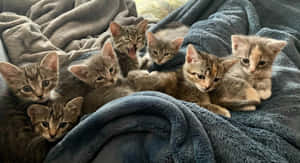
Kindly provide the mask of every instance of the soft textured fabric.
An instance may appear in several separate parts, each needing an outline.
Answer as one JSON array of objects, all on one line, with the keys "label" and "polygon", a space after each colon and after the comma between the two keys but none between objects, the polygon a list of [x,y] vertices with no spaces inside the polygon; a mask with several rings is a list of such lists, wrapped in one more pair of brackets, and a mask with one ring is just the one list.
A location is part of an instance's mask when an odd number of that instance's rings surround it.
[{"label": "soft textured fabric", "polygon": [[[10,59],[12,63],[19,64],[26,62],[34,62],[42,57],[46,54],[52,51],[56,51],[60,54],[68,53],[70,55],[75,55],[84,53],[88,51],[98,50],[102,47],[102,43],[107,39],[108,32],[106,32],[110,22],[113,20],[122,25],[129,25],[138,23],[142,18],[137,18],[135,3],[131,0],[39,0],[31,1],[27,0],[23,3],[9,0],[2,0],[2,10],[7,12],[0,13],[0,30],[3,42],[4,42]],[[23,11],[26,7],[30,2],[32,6],[25,11]]]},{"label": "soft textured fabric", "polygon": [[274,64],[272,81],[273,85],[271,98],[261,103],[254,112],[232,112],[232,118],[228,119],[214,114],[194,104],[188,103],[157,92],[142,92],[116,100],[104,106],[84,120],[65,137],[49,154],[45,162],[65,162],[71,160],[71,162],[128,162],[132,163],[147,162],[157,163],[162,162],[192,163],[213,162],[231,163],[236,162],[257,162],[296,163],[300,162],[300,86],[299,53],[300,25],[299,21],[300,13],[300,6],[298,1],[274,0],[269,1],[253,0],[193,0],[175,11],[150,30],[155,31],[170,21],[180,21],[192,27],[185,39],[179,57],[162,66],[153,68],[153,70],[165,70],[183,64],[183,54],[188,44],[193,43],[197,49],[221,56],[225,56],[231,53],[230,35],[235,34],[254,34],[288,41],[288,45],[278,56]]}]

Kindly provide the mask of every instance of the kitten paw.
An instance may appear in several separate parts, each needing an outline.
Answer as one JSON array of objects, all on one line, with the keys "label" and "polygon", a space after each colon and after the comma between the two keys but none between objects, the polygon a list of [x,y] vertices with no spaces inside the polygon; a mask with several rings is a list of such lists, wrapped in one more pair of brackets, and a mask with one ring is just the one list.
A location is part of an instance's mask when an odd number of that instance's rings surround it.
[{"label": "kitten paw", "polygon": [[264,100],[265,100],[271,97],[271,93],[272,94],[270,90],[259,90],[258,93],[261,99]]},{"label": "kitten paw", "polygon": [[229,118],[231,118],[231,114],[227,109],[223,109],[219,111],[221,112],[219,114]]},{"label": "kitten paw", "polygon": [[256,106],[245,106],[243,107],[242,107],[238,109],[235,110],[242,111],[255,111],[256,110]]}]

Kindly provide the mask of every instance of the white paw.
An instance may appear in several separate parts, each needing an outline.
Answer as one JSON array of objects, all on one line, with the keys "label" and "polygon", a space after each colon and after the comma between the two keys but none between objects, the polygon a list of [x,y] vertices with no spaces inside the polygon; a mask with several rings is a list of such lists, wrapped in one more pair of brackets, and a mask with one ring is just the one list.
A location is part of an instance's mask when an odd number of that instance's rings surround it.
[{"label": "white paw", "polygon": [[265,100],[271,97],[271,91],[269,90],[259,90],[258,93],[261,99]]}]

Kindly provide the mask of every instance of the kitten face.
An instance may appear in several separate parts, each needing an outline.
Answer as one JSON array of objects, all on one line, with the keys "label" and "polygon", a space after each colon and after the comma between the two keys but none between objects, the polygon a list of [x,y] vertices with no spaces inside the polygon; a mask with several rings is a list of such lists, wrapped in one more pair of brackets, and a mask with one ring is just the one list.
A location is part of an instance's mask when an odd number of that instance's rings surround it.
[{"label": "kitten face", "polygon": [[166,41],[158,39],[150,32],[147,33],[148,47],[148,51],[150,55],[150,56],[155,63],[159,65],[163,64],[170,60],[177,54],[180,47],[183,41],[183,38],[179,38],[172,41]]},{"label": "kitten face", "polygon": [[82,97],[78,97],[71,100],[65,104],[64,103],[56,102],[49,103],[48,105],[42,105],[36,104],[30,105],[27,111],[28,116],[29,116],[34,127],[35,132],[39,134],[50,142],[54,142],[63,137],[76,123],[81,113],[81,107],[83,102],[83,98]]},{"label": "kitten face", "polygon": [[189,45],[187,49],[186,58],[186,60],[183,69],[184,74],[185,78],[189,82],[195,85],[200,91],[205,92],[209,92],[217,88],[223,78],[225,74],[229,69],[229,68],[237,62],[237,60],[233,59],[225,59],[219,58],[213,55],[204,53],[198,53],[196,49],[191,45]]},{"label": "kitten face", "polygon": [[232,38],[232,54],[240,59],[240,64],[243,68],[243,71],[250,75],[257,75],[263,73],[267,71],[271,72],[272,65],[277,55],[285,46],[287,44],[286,41],[282,41],[268,38],[254,36],[233,35]]},{"label": "kitten face", "polygon": [[105,44],[101,53],[94,56],[85,64],[76,65],[70,66],[68,70],[76,77],[90,86],[90,87],[95,88],[112,85],[116,83],[118,78],[120,77],[120,69],[117,57],[114,52],[111,43],[109,43],[109,42]]},{"label": "kitten face", "polygon": [[16,66],[6,62],[0,62],[0,72],[8,85],[15,95],[21,99],[26,101],[30,101],[39,103],[46,102],[50,98],[50,94],[53,89],[57,86],[58,76],[58,57],[56,53],[51,53],[44,57],[40,63],[27,64],[21,67]]},{"label": "kitten face", "polygon": [[115,49],[119,52],[127,55],[132,59],[136,60],[136,52],[144,48],[146,43],[146,37],[145,33],[147,28],[147,24],[148,24],[147,20],[143,20],[138,24],[134,26],[121,26],[114,22],[113,21],[110,25],[110,29],[113,39],[113,44]]}]

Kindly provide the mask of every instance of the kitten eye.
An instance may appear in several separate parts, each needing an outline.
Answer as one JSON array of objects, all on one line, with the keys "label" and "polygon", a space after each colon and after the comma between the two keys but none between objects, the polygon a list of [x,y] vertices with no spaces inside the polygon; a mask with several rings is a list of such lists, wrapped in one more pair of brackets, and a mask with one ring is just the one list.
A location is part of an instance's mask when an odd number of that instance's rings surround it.
[{"label": "kitten eye", "polygon": [[59,128],[65,128],[67,125],[67,123],[65,122],[63,122],[59,124]]},{"label": "kitten eye", "polygon": [[32,88],[29,86],[25,86],[22,88],[24,92],[32,92]]},{"label": "kitten eye", "polygon": [[100,76],[96,79],[100,81],[103,80],[103,77]]},{"label": "kitten eye", "polygon": [[197,77],[202,80],[206,79],[205,78],[205,76],[203,75],[198,74]]},{"label": "kitten eye", "polygon": [[259,61],[258,65],[261,66],[265,65],[267,63],[264,61]]},{"label": "kitten eye", "polygon": [[45,121],[43,123],[42,121],[42,126],[46,128],[50,127],[49,126],[49,123]]},{"label": "kitten eye", "polygon": [[220,79],[221,78],[216,78],[215,77],[214,82],[218,82]]},{"label": "kitten eye", "polygon": [[171,54],[169,53],[165,53],[164,56],[169,56]]},{"label": "kitten eye", "polygon": [[42,87],[47,87],[50,83],[50,81],[49,80],[45,80],[43,81],[42,82]]},{"label": "kitten eye", "polygon": [[112,66],[109,70],[111,74],[114,70],[114,69]]},{"label": "kitten eye", "polygon": [[243,63],[248,64],[249,63],[249,59],[247,58],[243,58],[242,61]]},{"label": "kitten eye", "polygon": [[158,52],[155,50],[152,52],[156,55],[158,55]]}]

